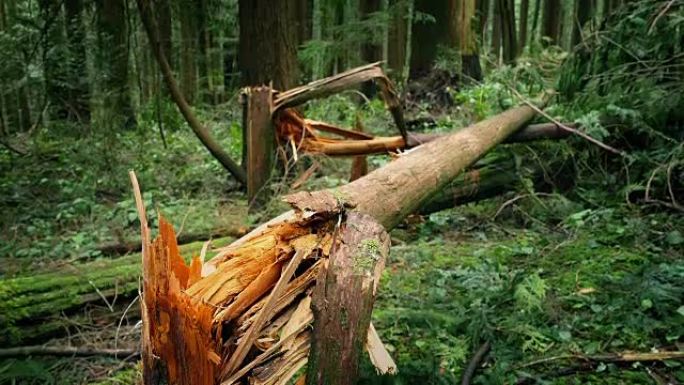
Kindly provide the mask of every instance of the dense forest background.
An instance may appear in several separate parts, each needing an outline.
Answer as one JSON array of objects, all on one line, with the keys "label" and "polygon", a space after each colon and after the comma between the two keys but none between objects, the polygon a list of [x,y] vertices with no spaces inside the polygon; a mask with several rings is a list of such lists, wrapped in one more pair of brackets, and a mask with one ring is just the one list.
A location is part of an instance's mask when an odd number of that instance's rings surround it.
[{"label": "dense forest background", "polygon": [[[242,87],[268,84],[281,91],[379,60],[400,93],[410,131],[441,133],[461,128],[536,97],[544,90],[554,89],[557,94],[537,122],[567,122],[582,133],[565,139],[497,146],[473,167],[492,188],[487,196],[451,209],[413,215],[392,232],[392,255],[373,316],[374,323],[400,368],[397,376],[385,379],[366,367],[362,383],[454,383],[462,377],[469,359],[485,342],[492,348],[472,384],[540,383],[675,384],[684,381],[681,359],[630,363],[575,358],[617,352],[681,351],[684,337],[684,99],[684,0],[0,0],[0,330],[5,345],[135,347],[140,334],[135,311],[139,271],[139,223],[127,173],[134,168],[142,185],[152,227],[158,226],[155,208],[172,220],[188,253],[198,253],[202,245],[193,242],[213,237],[215,244],[224,244],[286,207],[277,197],[293,191],[335,187],[347,183],[352,159],[303,154],[297,158],[286,148],[273,149],[279,161],[266,188],[271,199],[257,207],[246,200],[243,184],[227,164],[245,165]],[[0,383],[136,383],[137,364],[117,358],[58,358],[0,358]],[[301,110],[307,117],[386,136],[396,132],[375,85],[371,83],[307,105]],[[371,171],[392,161],[393,155],[367,157]],[[204,128],[198,131],[182,112],[183,104]],[[223,156],[207,150],[207,139],[220,148]]]}]

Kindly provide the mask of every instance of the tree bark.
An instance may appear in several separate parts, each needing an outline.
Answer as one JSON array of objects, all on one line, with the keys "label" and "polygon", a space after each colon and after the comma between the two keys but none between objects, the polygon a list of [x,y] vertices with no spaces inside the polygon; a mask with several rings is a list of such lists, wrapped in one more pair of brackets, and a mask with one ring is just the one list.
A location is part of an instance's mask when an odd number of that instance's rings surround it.
[{"label": "tree bark", "polygon": [[545,44],[556,45],[559,43],[561,26],[561,5],[560,0],[544,0],[543,25],[542,37],[549,39]]},{"label": "tree bark", "polygon": [[242,85],[247,86],[267,85],[272,81],[274,89],[283,90],[293,87],[298,82],[297,49],[299,33],[297,29],[297,8],[292,0],[239,0],[239,18],[240,30],[238,62],[242,77]]},{"label": "tree bark", "polygon": [[247,156],[246,160],[247,182],[247,195],[250,209],[260,208],[270,197],[268,184],[275,164],[276,140],[271,117],[272,95],[273,90],[269,87],[251,87],[245,89],[246,107],[246,114],[244,118],[245,127],[243,129],[246,134],[246,142]]},{"label": "tree bark", "polygon": [[518,43],[518,56],[521,55],[527,43],[527,38],[529,7],[529,0],[521,0],[520,5],[520,15],[518,31],[519,32]]},{"label": "tree bark", "polygon": [[150,43],[153,50],[166,84],[169,89],[171,96],[190,127],[203,144],[219,163],[237,179],[243,186],[247,183],[245,171],[238,165],[213,137],[210,132],[203,126],[190,107],[179,88],[173,75],[171,68],[166,60],[158,38],[158,33],[156,21],[153,17],[150,6],[149,0],[137,0],[138,9]]},{"label": "tree bark", "polygon": [[313,334],[307,374],[307,385],[329,384],[355,384],[358,376],[358,363],[364,349],[377,287],[375,274],[376,269],[382,270],[389,251],[390,239],[385,229],[370,216],[352,212],[348,216],[339,236],[341,243],[329,257],[328,267],[319,279],[320,284],[315,287],[311,306],[314,314]]},{"label": "tree bark", "polygon": [[532,42],[536,41],[537,37],[538,26],[540,13],[541,13],[541,0],[535,0],[535,4],[533,12],[533,19],[531,31],[531,40]]}]

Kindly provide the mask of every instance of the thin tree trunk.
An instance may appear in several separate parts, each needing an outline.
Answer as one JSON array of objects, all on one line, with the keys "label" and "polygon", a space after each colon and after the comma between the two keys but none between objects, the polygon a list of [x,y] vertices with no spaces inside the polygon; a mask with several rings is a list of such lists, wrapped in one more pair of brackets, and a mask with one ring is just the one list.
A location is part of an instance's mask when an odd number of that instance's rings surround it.
[{"label": "thin tree trunk", "polygon": [[482,81],[482,71],[480,62],[477,37],[476,4],[476,0],[463,0],[460,8],[458,25],[460,29],[459,38],[459,49],[461,57],[462,69],[462,77],[467,82],[473,80],[478,81]]},{"label": "thin tree trunk", "polygon": [[533,20],[531,32],[531,40],[532,42],[536,41],[537,37],[538,26],[540,13],[541,13],[541,0],[535,0],[535,4],[533,12]]},{"label": "thin tree trunk", "polygon": [[547,38],[549,42],[545,44],[557,45],[559,42],[561,27],[561,5],[560,0],[544,0],[543,26],[542,37]]},{"label": "thin tree trunk", "polygon": [[172,9],[169,2],[171,0],[154,0],[154,6],[157,11],[157,16],[159,31],[160,45],[167,62],[173,69],[173,42],[172,13]]},{"label": "thin tree trunk", "polygon": [[501,0],[493,0],[492,29],[492,33],[491,42],[492,52],[497,63],[500,63],[501,53],[502,21],[501,4]]},{"label": "thin tree trunk", "polygon": [[527,37],[529,6],[529,0],[521,0],[520,5],[520,15],[518,31],[519,32],[518,45],[518,55],[521,55],[527,43]]},{"label": "thin tree trunk", "polygon": [[70,59],[66,64],[68,68],[69,88],[68,98],[67,102],[69,106],[69,117],[74,120],[79,120],[85,122],[90,121],[90,109],[89,105],[90,89],[88,78],[86,52],[85,43],[86,35],[82,19],[83,5],[81,0],[65,0],[64,6],[66,21],[66,32],[69,50]]},{"label": "thin tree trunk", "polygon": [[404,67],[406,60],[407,37],[408,17],[408,3],[401,0],[393,0],[390,6],[390,23],[388,37],[388,57],[387,61],[390,73],[395,79],[400,80],[404,71]]},{"label": "thin tree trunk", "polygon": [[103,108],[108,109],[113,118],[109,121],[113,128],[118,127],[132,128],[136,126],[136,121],[129,88],[129,78],[128,31],[126,19],[126,0],[99,0],[97,7],[100,28],[99,49],[101,56],[100,60],[101,69],[106,75],[104,83],[105,103]]},{"label": "thin tree trunk", "polygon": [[503,40],[503,58],[505,63],[511,63],[515,62],[518,50],[517,47],[515,25],[515,17],[514,0],[499,0],[500,4],[501,14],[502,40]]},{"label": "thin tree trunk", "polygon": [[238,61],[242,77],[242,85],[249,86],[267,85],[273,81],[273,87],[279,90],[284,90],[294,87],[298,81],[297,46],[299,41],[297,27],[297,8],[291,0],[239,0],[239,14],[240,32]]}]

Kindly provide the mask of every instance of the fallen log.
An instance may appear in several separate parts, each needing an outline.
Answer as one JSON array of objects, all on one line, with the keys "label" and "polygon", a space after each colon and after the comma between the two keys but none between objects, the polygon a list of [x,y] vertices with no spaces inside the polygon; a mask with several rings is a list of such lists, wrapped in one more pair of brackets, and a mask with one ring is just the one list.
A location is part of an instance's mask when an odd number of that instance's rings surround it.
[{"label": "fallen log", "polygon": [[73,347],[69,346],[63,347],[39,346],[23,346],[14,348],[0,349],[0,359],[5,358],[30,357],[41,356],[70,357],[86,357],[101,356],[125,359],[132,359],[140,356],[140,351],[133,349],[112,349],[88,347]]},{"label": "fallen log", "polygon": [[286,384],[307,362],[306,380],[308,384],[351,384],[355,382],[360,351],[371,328],[370,314],[388,246],[386,233],[456,177],[462,170],[523,126],[536,114],[533,108],[522,106],[507,111],[448,136],[421,146],[383,167],[353,182],[332,190],[299,193],[284,198],[294,209],[268,222],[220,251],[208,264],[195,259],[190,266],[183,263],[170,225],[160,218],[160,237],[151,241],[137,181],[132,177],[140,218],[143,243],[143,377],[145,385],[166,382],[176,384],[229,384],[246,381],[259,384]]},{"label": "fallen log", "polygon": [[[101,259],[93,262],[69,265],[46,273],[3,280],[0,290],[0,331],[0,345],[11,346],[41,341],[49,337],[63,334],[76,322],[80,322],[82,317],[78,316],[78,311],[88,304],[97,304],[114,308],[117,301],[122,302],[135,296],[139,290],[140,264],[141,254],[137,253],[114,259]],[[205,242],[195,242],[180,247],[185,255],[198,255]],[[235,238],[227,237],[211,241],[216,248],[229,244]],[[71,315],[74,322],[67,322],[64,315]],[[208,250],[207,254],[210,258],[215,254],[215,250]]]},{"label": "fallen log", "polygon": [[[521,179],[513,159],[506,160],[480,166],[462,174],[451,183],[440,191],[418,210],[418,214],[426,215],[469,203],[492,198],[514,189],[516,185]],[[535,185],[539,184],[543,179],[543,170],[538,166],[533,165],[526,170]]]}]

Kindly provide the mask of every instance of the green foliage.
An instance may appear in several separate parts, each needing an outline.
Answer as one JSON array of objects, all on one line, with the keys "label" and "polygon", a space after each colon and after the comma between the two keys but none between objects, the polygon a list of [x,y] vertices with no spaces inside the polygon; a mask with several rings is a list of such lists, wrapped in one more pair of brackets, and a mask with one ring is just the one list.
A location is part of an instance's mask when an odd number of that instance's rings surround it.
[{"label": "green foliage", "polygon": [[[612,174],[613,191],[621,195],[637,196],[650,203],[660,201],[671,202],[682,193],[682,152],[684,99],[681,86],[684,81],[682,46],[684,39],[684,4],[678,1],[632,1],[617,10],[606,20],[601,30],[589,36],[569,58],[562,68],[559,84],[563,105],[553,111],[578,122],[589,135],[628,151],[626,159],[608,159],[606,170],[595,178],[587,178],[588,182],[606,180],[604,172]],[[595,170],[597,148],[586,152],[588,158],[579,160],[586,171]]]},{"label": "green foliage", "polygon": [[[552,213],[556,204],[563,204],[571,214],[558,228],[552,215],[550,224],[542,215],[536,229],[511,231],[508,217],[499,224],[508,228],[501,234],[492,223],[480,231],[466,232],[458,231],[459,241],[450,240],[461,215],[481,215],[498,209],[498,205],[478,205],[443,214],[436,224],[424,223],[432,230],[410,245],[394,246],[374,312],[374,323],[398,364],[399,372],[393,383],[420,383],[431,384],[456,383],[467,361],[483,341],[492,342],[492,353],[474,383],[485,384],[511,383],[528,376],[550,384],[565,384],[563,377],[553,378],[554,368],[566,363],[551,363],[524,369],[520,366],[537,358],[575,353],[594,354],[623,351],[642,351],[667,347],[684,336],[681,309],[684,292],[684,266],[676,236],[667,235],[684,225],[681,218],[626,209],[591,210],[568,204],[551,197],[543,212]],[[602,364],[593,371],[576,375],[576,383],[610,384],[628,380],[641,381],[648,377],[638,365],[624,370],[610,364]],[[527,212],[540,203],[531,200],[521,208]],[[677,376],[683,376],[680,365],[670,369]],[[447,361],[440,352],[449,352]]]}]

